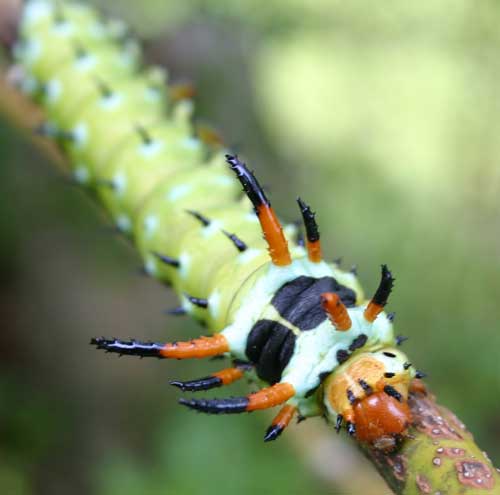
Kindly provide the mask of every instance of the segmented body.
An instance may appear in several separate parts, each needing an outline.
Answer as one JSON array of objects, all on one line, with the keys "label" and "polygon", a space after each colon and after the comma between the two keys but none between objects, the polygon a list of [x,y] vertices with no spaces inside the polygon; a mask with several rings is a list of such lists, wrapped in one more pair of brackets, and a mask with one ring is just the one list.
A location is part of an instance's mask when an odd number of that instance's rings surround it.
[{"label": "segmented body", "polygon": [[[402,352],[390,350],[396,345],[391,319],[382,311],[394,280],[385,266],[379,288],[371,301],[366,301],[355,275],[323,260],[313,212],[299,199],[308,237],[305,247],[296,240],[296,226],[281,226],[255,177],[237,157],[226,156],[222,147],[208,146],[197,137],[190,121],[192,101],[174,98],[165,83],[166,75],[161,69],[142,69],[137,45],[129,40],[122,25],[104,21],[91,9],[78,4],[33,0],[25,6],[16,57],[27,73],[22,87],[44,106],[48,120],[40,131],[57,140],[67,155],[75,177],[97,195],[119,229],[132,238],[141,253],[147,273],[171,285],[182,301],[176,313],[188,313],[205,324],[214,336],[182,343],[154,344],[100,338],[93,341],[100,348],[124,354],[161,357],[201,357],[226,353],[237,361],[233,367],[197,381],[172,383],[185,390],[201,390],[228,384],[247,373],[254,373],[266,387],[261,392],[242,398],[204,401],[199,399],[183,400],[183,404],[210,413],[247,411],[285,404],[265,438],[275,439],[297,411],[302,416],[326,415],[337,426],[346,420],[350,434],[355,432],[356,407],[363,418],[371,416],[361,407],[366,396],[384,392],[389,401],[404,401],[415,372]],[[359,436],[370,441],[386,433],[401,434],[410,418],[407,412],[406,423]],[[242,184],[247,197],[241,198],[241,188],[233,173]]]}]

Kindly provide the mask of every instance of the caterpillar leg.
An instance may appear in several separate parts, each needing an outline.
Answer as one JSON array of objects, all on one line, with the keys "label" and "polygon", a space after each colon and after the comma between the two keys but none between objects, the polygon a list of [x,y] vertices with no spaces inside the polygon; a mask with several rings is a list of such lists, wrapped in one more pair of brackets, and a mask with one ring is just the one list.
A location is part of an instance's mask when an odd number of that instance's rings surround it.
[{"label": "caterpillar leg", "polygon": [[247,365],[238,365],[233,367],[224,369],[202,378],[189,381],[171,381],[170,384],[179,388],[183,391],[196,391],[207,390],[230,384],[242,378],[244,375],[245,370],[250,367]]},{"label": "caterpillar leg", "polygon": [[270,426],[267,430],[264,439],[265,442],[276,440],[281,434],[288,425],[296,412],[297,408],[294,406],[286,404],[280,410],[273,420]]},{"label": "caterpillar leg", "polygon": [[288,383],[278,383],[250,395],[241,397],[234,397],[222,399],[188,399],[180,398],[179,403],[192,409],[210,414],[227,414],[249,412],[256,410],[272,408],[285,402],[295,395],[294,387]]},{"label": "caterpillar leg", "polygon": [[130,355],[142,357],[151,357],[180,359],[201,358],[219,355],[229,351],[229,346],[225,337],[220,334],[216,334],[208,337],[204,336],[184,342],[165,343],[165,344],[149,342],[146,343],[133,340],[127,341],[117,339],[93,338],[90,343],[100,349],[110,352],[122,355]]}]

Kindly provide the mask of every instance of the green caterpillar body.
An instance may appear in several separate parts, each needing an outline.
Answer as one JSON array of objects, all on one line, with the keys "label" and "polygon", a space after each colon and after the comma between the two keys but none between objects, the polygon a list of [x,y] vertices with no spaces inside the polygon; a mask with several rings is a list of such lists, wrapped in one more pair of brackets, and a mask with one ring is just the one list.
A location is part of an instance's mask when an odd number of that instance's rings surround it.
[{"label": "green caterpillar body", "polygon": [[[174,100],[167,89],[165,72],[160,68],[142,69],[138,45],[128,39],[121,23],[104,21],[89,7],[75,3],[34,0],[26,2],[15,57],[26,73],[22,88],[44,107],[48,120],[41,131],[56,140],[66,155],[76,179],[95,193],[120,230],[133,239],[142,256],[146,273],[171,285],[181,299],[180,310],[203,322],[225,344],[214,353],[224,353],[239,361],[234,370],[256,374],[268,388],[242,400],[183,401],[190,407],[208,412],[241,412],[282,404],[304,416],[324,415],[339,428],[343,420],[353,435],[358,423],[358,439],[369,441],[401,435],[410,419],[407,413],[397,432],[385,427],[376,434],[363,434],[355,412],[367,406],[366,397],[384,393],[385,399],[405,406],[411,379],[419,376],[403,353],[397,350],[391,319],[382,311],[393,283],[390,273],[384,266],[380,288],[370,302],[366,300],[355,275],[316,257],[298,241],[283,242],[290,258],[280,262],[262,215],[273,211],[254,177],[236,157],[224,158],[225,150],[212,148],[196,137],[191,123],[192,103],[189,99]],[[195,340],[186,355],[175,354],[182,346],[95,339],[98,347],[114,352],[157,357],[202,357],[207,342],[211,342],[209,336],[201,344]],[[315,226],[314,217],[307,205],[300,203],[307,227]],[[285,225],[282,230],[288,239],[296,239],[297,226]],[[277,417],[270,440],[279,435],[286,424]],[[184,391],[210,388],[206,382],[198,387],[181,384]],[[348,377],[358,377],[351,387],[339,383]],[[241,188],[232,172],[236,172],[248,196],[241,198]],[[218,376],[217,386],[233,380]]]}]

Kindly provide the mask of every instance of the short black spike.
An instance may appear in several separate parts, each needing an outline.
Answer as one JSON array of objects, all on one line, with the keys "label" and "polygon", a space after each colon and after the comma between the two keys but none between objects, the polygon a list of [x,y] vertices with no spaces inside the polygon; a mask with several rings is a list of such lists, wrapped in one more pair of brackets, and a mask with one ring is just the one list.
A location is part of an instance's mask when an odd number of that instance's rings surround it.
[{"label": "short black spike", "polygon": [[396,312],[390,312],[392,313],[388,313],[387,316],[388,320],[392,323],[395,320]]},{"label": "short black spike", "polygon": [[297,199],[298,206],[299,205],[303,220],[306,231],[306,237],[309,242],[316,242],[320,239],[320,235],[317,224],[315,218],[315,212],[312,211],[309,205],[307,205],[299,196]]},{"label": "short black spike", "polygon": [[334,258],[333,263],[339,267],[340,267],[342,263],[343,259],[342,257],[339,257],[335,259]]},{"label": "short black spike", "polygon": [[166,310],[166,313],[170,315],[179,316],[185,315],[187,314],[187,310],[182,306],[179,306],[168,310]]},{"label": "short black spike", "polygon": [[346,392],[347,397],[351,405],[355,403],[357,399],[352,390],[348,388]]},{"label": "short black spike", "polygon": [[402,397],[400,393],[393,387],[390,385],[385,385],[384,388],[384,392],[391,397],[392,397],[399,401],[400,402],[402,401]]},{"label": "short black spike", "polygon": [[211,221],[200,213],[196,211],[192,210],[186,210],[186,212],[193,216],[195,218],[205,227],[209,225],[210,225]]},{"label": "short black spike", "polygon": [[234,234],[232,234],[224,230],[221,231],[233,242],[233,243],[236,248],[239,252],[243,252],[247,250],[248,246],[240,239]]},{"label": "short black spike", "polygon": [[403,367],[406,371],[407,370],[413,365],[411,363],[407,362],[406,361],[403,365]]},{"label": "short black spike", "polygon": [[149,145],[153,143],[153,139],[150,134],[144,126],[140,125],[135,125],[135,129],[137,133],[141,139],[144,145]]},{"label": "short black spike", "polygon": [[378,305],[383,307],[387,304],[388,298],[393,288],[395,279],[393,277],[386,264],[382,264],[381,267],[381,279],[378,287],[375,294],[372,299],[372,302]]},{"label": "short black spike", "polygon": [[207,299],[195,297],[185,293],[185,297],[194,305],[198,307],[206,309],[208,306],[208,301]]},{"label": "short black spike", "polygon": [[275,425],[271,425],[266,431],[264,438],[264,442],[274,441],[275,440],[281,435],[284,430],[284,428],[277,424]]},{"label": "short black spike", "polygon": [[348,421],[347,423],[346,421],[346,426],[347,432],[350,436],[354,436],[356,432],[356,429],[354,424]]},{"label": "short black spike", "polygon": [[396,344],[397,346],[401,346],[409,337],[401,335],[397,335],[395,338]]},{"label": "short black spike", "polygon": [[336,418],[336,422],[335,429],[337,433],[339,433],[341,429],[343,422],[343,418],[342,414],[338,414]]},{"label": "short black spike", "polygon": [[232,414],[245,412],[249,402],[248,397],[230,397],[232,398],[218,399],[185,399],[183,398],[179,399],[179,403],[186,406],[191,409],[210,414]]},{"label": "short black spike", "polygon": [[216,376],[211,375],[199,379],[187,381],[171,381],[170,385],[174,386],[184,391],[198,391],[207,390],[219,387],[223,385],[222,379]]},{"label": "short black spike", "polygon": [[373,393],[373,389],[372,388],[365,380],[361,379],[359,379],[358,382],[359,384],[362,388],[366,395],[370,395]]},{"label": "short black spike", "polygon": [[421,371],[417,370],[415,376],[417,379],[421,379],[426,377],[427,375],[427,374]]},{"label": "short black spike", "polygon": [[357,276],[358,274],[358,268],[356,264],[353,264],[350,269],[349,271],[352,275]]},{"label": "short black spike", "polygon": [[180,262],[176,259],[159,253],[152,250],[152,254],[156,257],[163,263],[167,265],[172,267],[177,268],[180,266]]},{"label": "short black spike", "polygon": [[393,378],[395,375],[395,373],[391,372],[386,372],[385,374],[384,372],[384,377],[387,378]]}]

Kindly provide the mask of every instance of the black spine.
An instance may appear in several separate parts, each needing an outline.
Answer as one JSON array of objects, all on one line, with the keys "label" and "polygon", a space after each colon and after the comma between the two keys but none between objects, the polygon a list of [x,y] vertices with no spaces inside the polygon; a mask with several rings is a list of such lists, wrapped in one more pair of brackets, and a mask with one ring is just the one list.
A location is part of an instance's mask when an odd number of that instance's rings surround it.
[{"label": "black spine", "polygon": [[208,306],[208,300],[203,298],[199,298],[192,296],[188,294],[185,294],[186,298],[194,305],[201,308],[206,309]]},{"label": "black spine", "polygon": [[156,252],[152,252],[152,254],[165,264],[175,268],[179,268],[180,264],[179,260],[173,258]]},{"label": "black spine", "polygon": [[186,210],[187,212],[188,213],[198,220],[204,227],[208,226],[211,223],[209,219],[204,216],[200,213],[196,211],[192,210]]},{"label": "black spine", "polygon": [[306,231],[307,240],[310,242],[315,242],[320,239],[320,235],[317,224],[315,220],[315,214],[307,204],[299,198],[296,198],[300,208],[304,224]]},{"label": "black spine", "polygon": [[400,402],[402,401],[402,397],[400,393],[390,385],[386,385],[384,388],[384,392],[391,397],[392,397],[399,401]]},{"label": "black spine", "polygon": [[207,390],[219,387],[223,385],[222,379],[216,376],[207,376],[202,378],[194,380],[182,382],[183,381],[171,381],[170,385],[177,387],[183,391],[198,391]]},{"label": "black spine", "polygon": [[378,305],[383,307],[387,304],[388,298],[391,292],[394,285],[394,280],[392,274],[384,263],[381,267],[381,279],[378,287],[375,294],[372,299],[373,302]]},{"label": "black spine", "polygon": [[267,442],[276,440],[282,433],[284,429],[279,425],[271,425],[266,431],[266,433],[264,437],[264,442]]},{"label": "black spine", "polygon": [[270,206],[270,203],[265,194],[262,188],[252,172],[247,168],[246,164],[240,161],[236,155],[231,155],[227,154],[226,159],[233,171],[235,172],[236,176],[242,185],[245,193],[252,203],[255,209],[262,205]]},{"label": "black spine", "polygon": [[210,414],[232,414],[245,412],[249,402],[248,397],[231,397],[233,398],[217,399],[185,399],[183,398],[179,399],[179,403],[186,406],[191,409]]},{"label": "black spine", "polygon": [[116,353],[120,355],[127,355],[143,357],[151,357],[164,358],[160,354],[160,352],[164,346],[164,344],[149,342],[141,342],[134,340],[127,341],[114,338],[108,339],[101,337],[97,338],[92,338],[90,344],[95,345],[97,349],[105,350],[107,352]]},{"label": "black spine", "polygon": [[232,234],[224,230],[222,232],[231,240],[239,252],[243,252],[247,249],[247,245],[240,239],[234,234]]}]

